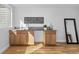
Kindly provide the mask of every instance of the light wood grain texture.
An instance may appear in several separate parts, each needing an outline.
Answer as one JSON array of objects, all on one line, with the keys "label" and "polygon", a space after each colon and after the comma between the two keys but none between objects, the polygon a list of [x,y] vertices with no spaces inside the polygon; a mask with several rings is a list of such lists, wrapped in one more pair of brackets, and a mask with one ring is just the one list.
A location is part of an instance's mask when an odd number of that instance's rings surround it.
[{"label": "light wood grain texture", "polygon": [[45,46],[41,43],[37,44],[33,45],[35,46],[12,46],[8,48],[5,52],[2,53],[7,54],[79,54],[79,43],[78,45],[76,44],[68,44],[62,43],[58,43],[54,46]]},{"label": "light wood grain texture", "polygon": [[17,39],[16,41],[17,37],[16,39],[17,34],[16,31],[11,31],[10,29],[9,34],[9,41],[10,45],[18,44],[17,43]]},{"label": "light wood grain texture", "polygon": [[56,45],[56,31],[44,31],[44,44],[47,45]]},{"label": "light wood grain texture", "polygon": [[9,33],[9,37],[10,45],[34,45],[34,32],[32,31],[21,30],[11,31],[10,29]]},{"label": "light wood grain texture", "polygon": [[32,31],[28,31],[28,44],[30,45],[34,45],[34,32]]},{"label": "light wood grain texture", "polygon": [[20,39],[18,40],[20,40],[20,44],[23,45],[28,45],[28,31],[21,30],[20,33],[20,37],[19,35]]}]

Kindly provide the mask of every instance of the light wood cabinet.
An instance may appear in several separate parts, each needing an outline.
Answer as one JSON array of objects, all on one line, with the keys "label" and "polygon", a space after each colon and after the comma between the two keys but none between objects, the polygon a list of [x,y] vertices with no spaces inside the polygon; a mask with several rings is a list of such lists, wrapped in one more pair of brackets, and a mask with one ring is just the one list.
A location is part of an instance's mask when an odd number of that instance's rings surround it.
[{"label": "light wood cabinet", "polygon": [[17,32],[17,39],[16,40],[18,41],[19,45],[27,45],[28,43],[28,31],[24,30],[19,30],[15,31]]},{"label": "light wood cabinet", "polygon": [[9,34],[9,39],[10,45],[12,45],[16,44],[16,31],[11,31],[10,29]]},{"label": "light wood cabinet", "polygon": [[9,33],[10,46],[11,45],[34,45],[34,32],[32,31],[22,30],[18,30],[14,31],[10,30]]},{"label": "light wood cabinet", "polygon": [[28,44],[30,45],[34,45],[34,32],[32,31],[28,31]]},{"label": "light wood cabinet", "polygon": [[24,31],[20,32],[20,44],[24,45],[28,45],[28,31]]},{"label": "light wood cabinet", "polygon": [[44,31],[44,45],[56,45],[56,31],[46,30],[48,31]]}]

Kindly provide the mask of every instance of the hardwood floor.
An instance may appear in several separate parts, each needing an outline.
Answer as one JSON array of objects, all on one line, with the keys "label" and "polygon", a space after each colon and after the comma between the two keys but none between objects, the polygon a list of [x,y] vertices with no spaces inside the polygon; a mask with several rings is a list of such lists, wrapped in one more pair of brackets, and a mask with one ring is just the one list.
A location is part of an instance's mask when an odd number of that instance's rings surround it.
[{"label": "hardwood floor", "polygon": [[35,46],[12,46],[8,48],[5,52],[2,53],[5,54],[79,54],[79,44],[64,44],[66,43],[62,44],[64,43],[59,43],[55,46],[43,46],[43,44],[41,43],[37,44],[33,45]]}]

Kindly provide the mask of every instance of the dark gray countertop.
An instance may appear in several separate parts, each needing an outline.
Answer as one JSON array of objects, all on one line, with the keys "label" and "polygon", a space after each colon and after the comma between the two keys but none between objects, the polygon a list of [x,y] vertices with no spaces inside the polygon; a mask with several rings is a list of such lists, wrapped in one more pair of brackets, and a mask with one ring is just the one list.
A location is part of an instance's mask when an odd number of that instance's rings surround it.
[{"label": "dark gray countertop", "polygon": [[25,30],[30,31],[28,30],[37,31],[57,31],[55,30],[44,30],[44,27],[29,27],[29,29],[12,29],[15,30]]},{"label": "dark gray countertop", "polygon": [[42,27],[29,27],[28,31],[29,30],[37,30],[40,31],[45,29]]}]

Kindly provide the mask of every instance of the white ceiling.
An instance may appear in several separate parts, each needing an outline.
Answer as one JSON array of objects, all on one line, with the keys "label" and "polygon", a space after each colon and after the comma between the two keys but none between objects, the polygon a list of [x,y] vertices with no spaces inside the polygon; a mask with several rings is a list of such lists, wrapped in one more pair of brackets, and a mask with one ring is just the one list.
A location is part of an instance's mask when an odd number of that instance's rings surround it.
[{"label": "white ceiling", "polygon": [[79,7],[79,4],[11,4],[12,6],[17,8],[18,7],[44,7],[42,8],[46,7],[48,8],[49,7]]}]

